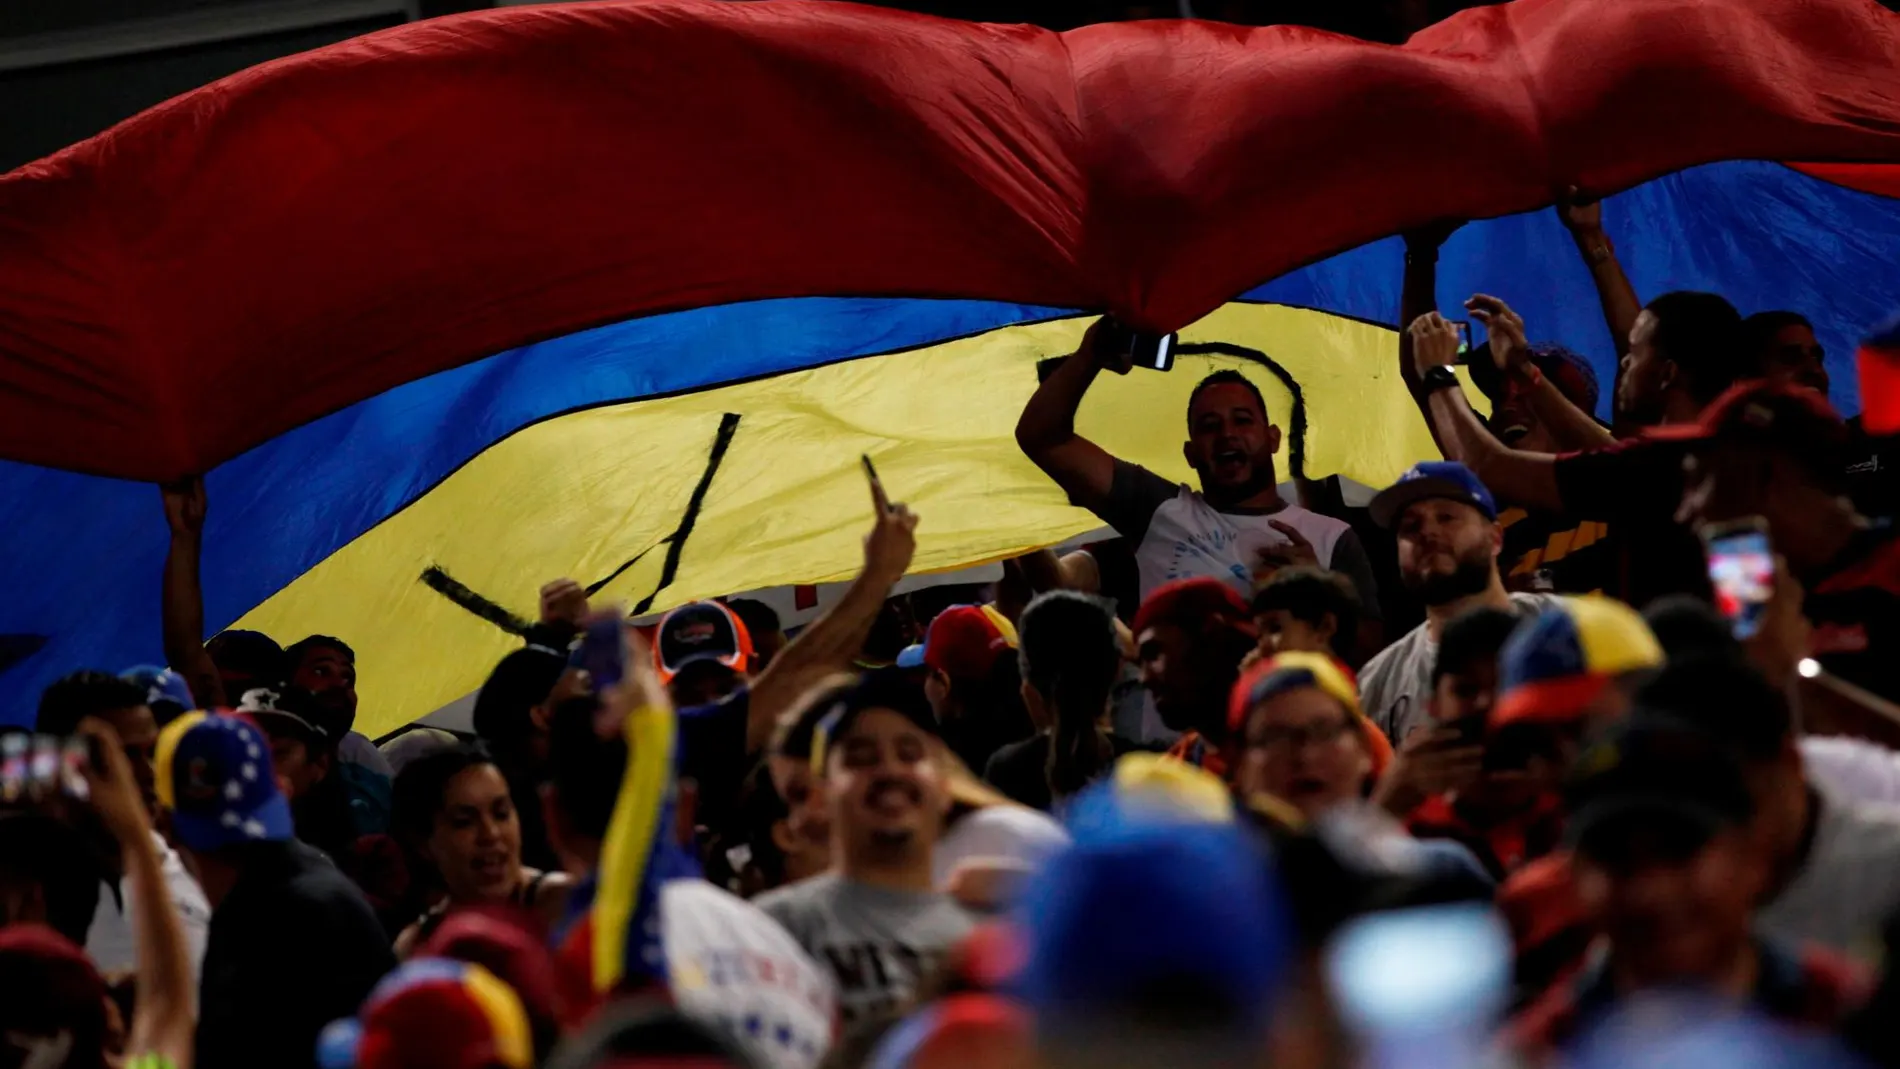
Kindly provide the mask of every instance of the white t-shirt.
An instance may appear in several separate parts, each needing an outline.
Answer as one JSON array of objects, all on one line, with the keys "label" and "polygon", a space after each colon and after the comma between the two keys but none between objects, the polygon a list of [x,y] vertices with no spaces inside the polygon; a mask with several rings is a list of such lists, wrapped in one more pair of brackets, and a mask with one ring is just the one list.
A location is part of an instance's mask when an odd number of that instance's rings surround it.
[{"label": "white t-shirt", "polygon": [[1793,879],[1757,916],[1758,926],[1766,933],[1790,942],[1813,942],[1871,964],[1879,960],[1881,926],[1900,906],[1900,808],[1846,802],[1812,779],[1820,808],[1809,853]]},{"label": "white t-shirt", "polygon": [[1139,465],[1116,460],[1109,498],[1099,515],[1135,545],[1141,597],[1146,598],[1155,588],[1174,580],[1204,577],[1220,579],[1250,601],[1254,591],[1254,570],[1262,548],[1289,544],[1290,539],[1271,525],[1277,521],[1298,531],[1314,548],[1319,564],[1350,577],[1368,618],[1379,617],[1379,601],[1369,561],[1348,523],[1288,503],[1270,513],[1254,514],[1218,510],[1187,485],[1171,483]]},{"label": "white t-shirt", "polygon": [[1060,824],[1045,813],[1022,806],[987,806],[967,814],[957,821],[937,843],[933,855],[933,881],[941,889],[961,862],[974,858],[1001,858],[1037,870],[1049,856],[1069,843],[1070,837]]},{"label": "white t-shirt", "polygon": [[685,879],[668,882],[661,890],[662,941],[673,999],[683,1014],[721,1029],[746,1048],[757,1064],[768,1069],[815,1069],[828,1053],[834,1033],[836,999],[831,979],[780,925],[754,905],[703,880]]},{"label": "white t-shirt", "polygon": [[[1422,623],[1368,661],[1359,675],[1362,710],[1396,747],[1411,731],[1430,720],[1428,704],[1432,691],[1432,675],[1437,657],[1437,642],[1430,637],[1427,623]],[[1558,602],[1557,594],[1511,593],[1511,610],[1520,617],[1529,617]]]},{"label": "white t-shirt", "polygon": [[1809,779],[1844,801],[1862,804],[1900,805],[1900,753],[1866,740],[1841,736],[1803,736],[1799,744]]},{"label": "white t-shirt", "polygon": [[[131,913],[134,897],[130,875],[122,878],[117,900],[108,885],[102,885],[94,919],[88,930],[85,950],[101,973],[130,972],[137,968],[136,940]],[[154,845],[159,853],[160,867],[175,911],[181,922],[195,988],[205,949],[211,910],[205,895],[198,883],[186,869],[180,857],[161,836],[153,832]]]}]

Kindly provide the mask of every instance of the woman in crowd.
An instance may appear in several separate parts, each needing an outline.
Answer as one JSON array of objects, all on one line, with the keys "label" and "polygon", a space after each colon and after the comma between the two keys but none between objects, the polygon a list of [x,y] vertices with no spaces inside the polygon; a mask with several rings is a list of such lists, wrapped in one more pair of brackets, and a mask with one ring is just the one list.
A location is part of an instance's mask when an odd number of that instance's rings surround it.
[{"label": "woman in crowd", "polygon": [[1236,784],[1243,796],[1268,795],[1292,805],[1336,848],[1346,847],[1374,867],[1423,875],[1457,873],[1488,885],[1492,882],[1469,849],[1449,841],[1414,840],[1399,823],[1368,800],[1369,793],[1391,759],[1391,745],[1361,711],[1356,688],[1347,673],[1329,655],[1306,652],[1282,653],[1246,672],[1236,684],[1230,703],[1230,719],[1240,752]]},{"label": "woman in crowd", "polygon": [[520,827],[507,782],[497,765],[479,745],[461,744],[420,757],[405,766],[394,783],[393,822],[416,869],[438,897],[420,918],[401,933],[397,941],[398,955],[406,957],[456,906],[506,904],[521,908],[551,926],[561,917],[572,881],[567,875],[526,868],[520,861]]},{"label": "woman in crowd", "polygon": [[1038,733],[1030,738],[1001,748],[987,763],[984,779],[1015,802],[1048,811],[1107,771],[1118,757],[1141,747],[1107,730],[1110,700],[1123,662],[1121,642],[1109,609],[1095,598],[1057,590],[1037,597],[1021,615],[1019,659],[1023,681],[1022,695]]}]

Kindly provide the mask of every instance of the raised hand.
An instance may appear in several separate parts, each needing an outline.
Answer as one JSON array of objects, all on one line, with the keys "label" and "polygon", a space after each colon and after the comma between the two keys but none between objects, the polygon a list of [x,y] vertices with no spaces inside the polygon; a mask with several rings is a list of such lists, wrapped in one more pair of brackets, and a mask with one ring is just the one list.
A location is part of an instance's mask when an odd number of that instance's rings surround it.
[{"label": "raised hand", "polygon": [[1262,547],[1258,552],[1258,559],[1253,570],[1256,585],[1263,583],[1281,568],[1296,566],[1321,567],[1316,549],[1296,528],[1277,520],[1268,520],[1269,525],[1287,537],[1287,543]]},{"label": "raised hand", "polygon": [[160,486],[167,522],[173,532],[195,534],[202,531],[207,509],[207,500],[202,476],[190,476],[180,480]]},{"label": "raised hand", "polygon": [[138,841],[149,836],[151,825],[137,781],[120,739],[112,727],[100,719],[87,717],[78,724],[76,732],[91,742],[92,754],[84,769],[90,806],[99,816],[103,824],[119,843]]},{"label": "raised hand", "polygon": [[590,613],[587,592],[578,582],[570,578],[563,577],[550,582],[542,587],[539,596],[539,608],[540,622],[547,626],[565,628],[578,631]]},{"label": "raised hand", "polygon": [[1085,333],[1078,351],[1102,369],[1118,375],[1126,375],[1132,368],[1132,355],[1125,345],[1115,344],[1118,339],[1125,340],[1125,331],[1109,317],[1105,315],[1092,324]]},{"label": "raised hand", "polygon": [[1515,372],[1529,362],[1529,349],[1523,322],[1520,316],[1501,299],[1484,294],[1475,294],[1465,302],[1465,307],[1471,316],[1486,327],[1489,337],[1489,349],[1499,372]]},{"label": "raised hand", "polygon": [[865,573],[889,584],[901,578],[909,568],[916,546],[914,531],[919,519],[903,503],[891,503],[878,477],[868,476],[875,514],[873,527],[864,539]]},{"label": "raised hand", "polygon": [[1583,195],[1577,187],[1571,186],[1557,203],[1555,209],[1561,221],[1572,235],[1601,233],[1601,199]]},{"label": "raised hand", "polygon": [[1416,318],[1408,328],[1412,341],[1413,360],[1417,373],[1421,375],[1432,367],[1456,365],[1460,343],[1456,326],[1435,311]]}]

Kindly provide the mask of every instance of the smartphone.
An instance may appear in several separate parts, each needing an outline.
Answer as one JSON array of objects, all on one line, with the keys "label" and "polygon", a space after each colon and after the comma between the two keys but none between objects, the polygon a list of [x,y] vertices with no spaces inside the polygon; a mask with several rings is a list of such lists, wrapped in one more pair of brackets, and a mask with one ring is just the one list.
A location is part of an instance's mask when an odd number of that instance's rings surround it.
[{"label": "smartphone", "polygon": [[1138,331],[1112,318],[1108,320],[1111,332],[1109,342],[1127,355],[1132,366],[1158,371],[1168,371],[1173,367],[1178,334],[1172,333],[1163,335]]},{"label": "smartphone", "polygon": [[98,760],[97,748],[93,739],[85,736],[75,736],[65,740],[60,751],[60,789],[68,796],[83,801],[89,800],[90,789],[87,774],[89,769],[103,766],[103,762]]},{"label": "smartphone", "polygon": [[1472,352],[1472,342],[1470,321],[1464,320],[1452,320],[1452,324],[1456,330],[1459,342],[1457,352],[1462,355]]},{"label": "smartphone", "polygon": [[1758,516],[1707,527],[1701,533],[1705,544],[1709,575],[1717,607],[1730,622],[1734,635],[1740,639],[1747,639],[1756,633],[1774,588],[1774,559],[1765,521]]},{"label": "smartphone", "polygon": [[34,735],[29,762],[29,793],[36,798],[42,798],[58,793],[61,789],[61,739],[48,735]]},{"label": "smartphone", "polygon": [[0,800],[10,803],[21,801],[27,794],[29,775],[29,758],[32,736],[25,732],[15,732],[0,737]]},{"label": "smartphone", "polygon": [[1344,1024],[1354,1032],[1374,1069],[1479,1065],[1510,999],[1513,965],[1511,936],[1500,917],[1487,905],[1469,903],[1378,912],[1358,918],[1343,928],[1327,946],[1324,974]]},{"label": "smartphone", "polygon": [[570,656],[570,664],[587,672],[596,695],[617,684],[625,677],[625,641],[622,634],[622,622],[617,616],[609,615],[588,623],[579,644]]}]

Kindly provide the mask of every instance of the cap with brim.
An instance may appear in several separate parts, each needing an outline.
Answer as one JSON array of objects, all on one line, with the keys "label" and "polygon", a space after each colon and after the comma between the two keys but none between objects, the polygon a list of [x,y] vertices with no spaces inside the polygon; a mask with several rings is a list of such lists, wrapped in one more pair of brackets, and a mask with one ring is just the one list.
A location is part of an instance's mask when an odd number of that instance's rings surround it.
[{"label": "cap with brim", "polygon": [[147,705],[156,711],[161,706],[169,706],[173,712],[192,709],[196,703],[191,691],[182,676],[177,672],[165,667],[152,665],[139,665],[122,672],[120,678],[145,688],[147,692]]},{"label": "cap with brim", "polygon": [[724,605],[714,601],[700,601],[681,606],[665,614],[656,630],[654,644],[656,666],[663,683],[670,683],[676,675],[690,665],[712,660],[734,671],[744,670],[753,653],[750,636],[740,618]]},{"label": "cap with brim", "polygon": [[1707,405],[1698,419],[1688,423],[1663,425],[1644,432],[1647,438],[1692,444],[1754,441],[1786,451],[1820,471],[1838,471],[1847,465],[1849,446],[1848,428],[1823,395],[1814,389],[1783,381],[1756,379],[1737,383]]},{"label": "cap with brim", "polygon": [[317,723],[303,715],[286,707],[279,692],[262,688],[246,691],[234,712],[249,717],[269,735],[290,734],[309,744],[323,744],[329,741],[328,732]]},{"label": "cap with brim", "polygon": [[1428,499],[1447,499],[1475,508],[1489,520],[1497,519],[1497,507],[1489,491],[1469,468],[1457,461],[1420,462],[1407,471],[1397,482],[1381,491],[1368,503],[1370,517],[1381,527],[1390,528],[1407,507],[1416,502]]},{"label": "cap with brim", "polygon": [[902,649],[895,661],[896,667],[907,669],[919,668],[925,666],[925,646],[921,642]]},{"label": "cap with brim", "polygon": [[159,802],[171,814],[171,828],[177,842],[202,853],[245,842],[284,841],[294,836],[291,808],[277,786],[264,733],[245,716],[192,712],[173,720],[160,733],[153,765]]},{"label": "cap with brim", "polygon": [[1664,653],[1643,618],[1624,603],[1598,596],[1560,598],[1533,618],[1519,624],[1499,653],[1500,696],[1490,715],[1490,729],[1523,722],[1556,724],[1577,720],[1620,675],[1661,665]]},{"label": "cap with brim", "polygon": [[854,685],[842,691],[818,720],[813,733],[810,758],[814,772],[822,774],[830,749],[847,734],[857,719],[865,712],[875,709],[888,710],[909,720],[925,732],[934,736],[940,735],[940,729],[927,700],[906,672],[895,669],[879,669],[867,673]]}]

